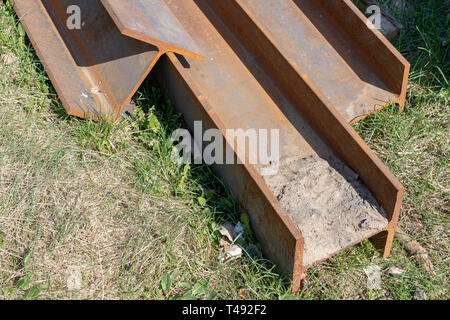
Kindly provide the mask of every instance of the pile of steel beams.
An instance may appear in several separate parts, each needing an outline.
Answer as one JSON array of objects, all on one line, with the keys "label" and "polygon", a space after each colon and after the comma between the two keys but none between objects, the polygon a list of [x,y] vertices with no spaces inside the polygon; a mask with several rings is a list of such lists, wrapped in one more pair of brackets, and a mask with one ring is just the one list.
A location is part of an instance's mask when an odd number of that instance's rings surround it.
[{"label": "pile of steel beams", "polygon": [[[335,155],[356,172],[385,211],[389,222],[387,227],[372,234],[371,239],[375,245],[389,255],[404,191],[403,187],[349,125],[395,101],[403,108],[410,65],[397,51],[367,20],[349,0],[46,0],[14,0],[13,5],[67,112],[75,116],[95,118],[102,114],[118,118],[152,68],[156,76],[192,130],[195,121],[202,121],[204,129],[280,129],[280,159]],[[265,255],[277,264],[283,272],[292,277],[294,290],[298,289],[308,267],[320,261],[305,265],[302,259],[304,244],[301,232],[284,211],[260,174],[260,167],[241,160],[242,164],[213,166],[231,188],[251,218],[251,225]],[[224,146],[239,156],[235,143],[223,134]],[[81,16],[78,27],[67,23],[78,11]]]}]

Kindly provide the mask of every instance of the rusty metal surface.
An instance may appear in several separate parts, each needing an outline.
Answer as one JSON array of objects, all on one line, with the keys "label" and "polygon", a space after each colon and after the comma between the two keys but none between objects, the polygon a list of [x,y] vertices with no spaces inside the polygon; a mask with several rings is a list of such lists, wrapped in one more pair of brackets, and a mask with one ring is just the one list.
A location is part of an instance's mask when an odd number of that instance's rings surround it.
[{"label": "rusty metal surface", "polygon": [[[387,41],[382,42],[367,26],[364,20],[350,9],[351,2],[338,1],[296,0],[266,0],[263,6],[259,0],[236,0],[230,1],[210,0],[209,3],[216,8],[216,12],[226,19],[227,25],[246,42],[249,49],[258,59],[281,73],[288,68],[293,70],[301,77],[309,80],[350,123],[360,119],[392,102],[404,103],[406,85],[403,81],[409,70],[409,65]],[[342,3],[350,11],[344,12],[326,7],[323,3]],[[353,19],[360,22],[355,35],[347,29],[346,22]],[[392,74],[394,65],[402,71],[401,76],[392,81],[386,77]],[[370,47],[375,43],[373,38],[377,39],[385,51]],[[393,53],[386,59],[386,53],[389,49]],[[378,64],[374,64],[374,59],[381,60]]]},{"label": "rusty metal surface", "polygon": [[[66,110],[70,114],[81,117],[91,117],[98,118],[100,114],[117,119],[160,56],[166,53],[154,45],[123,35],[102,4],[100,0],[14,0],[13,4],[19,17],[51,80]],[[67,25],[68,14],[66,9],[73,4],[80,8],[82,23],[81,29],[69,29]],[[177,49],[174,45],[164,50]],[[177,52],[184,52],[180,48]]]},{"label": "rusty metal surface", "polygon": [[[203,62],[180,58],[172,54],[162,60],[156,71],[178,109],[183,113],[187,124],[192,127],[194,120],[200,120],[222,130],[235,128],[280,129],[280,160],[293,157],[305,157],[316,154],[323,157],[334,153],[356,171],[388,214],[389,224],[385,230],[380,230],[373,236],[378,239],[377,246],[383,248],[385,256],[389,253],[403,195],[403,187],[349,125],[350,117],[344,118],[309,76],[295,68],[295,63],[280,53],[261,31],[252,18],[247,17],[241,5],[252,1],[228,1],[225,7],[220,0],[175,1],[167,0],[167,4],[183,26],[206,56]],[[299,230],[284,212],[260,175],[258,166],[244,165],[216,165],[215,169],[232,189],[251,218],[252,227],[266,255],[293,279],[294,289],[298,287],[308,266],[302,264],[303,239]],[[269,2],[279,9],[288,1]],[[229,148],[234,147],[233,141],[227,141]],[[298,7],[291,7],[287,10],[299,11]],[[285,17],[288,13],[282,10],[280,14]],[[382,238],[378,234],[389,234]],[[266,25],[267,30],[273,25]]]},{"label": "rusty metal surface", "polygon": [[196,59],[203,60],[203,56],[199,54],[199,50],[190,37],[181,26],[177,19],[168,8],[164,1],[158,0],[102,0],[102,3],[110,14],[116,24],[123,34],[157,46],[160,51],[164,53],[170,51]]},{"label": "rusty metal surface", "polygon": [[[165,49],[173,45],[185,47],[186,57],[169,53],[161,59],[154,73],[166,88],[175,105],[184,115],[187,125],[192,129],[194,120],[203,120],[204,128],[233,129],[280,129],[280,160],[317,155],[321,157],[336,155],[357,172],[388,215],[389,226],[373,235],[377,246],[389,254],[403,196],[403,187],[349,125],[391,101],[403,103],[409,65],[380,34],[367,28],[363,17],[349,1],[283,0],[278,1],[234,0],[158,0],[164,13],[151,12],[143,0],[130,1],[102,0],[109,12],[96,0],[45,0],[41,1],[15,0],[15,6],[33,43],[65,105],[74,110],[79,107],[86,114],[83,104],[77,105],[80,93],[86,93],[93,109],[98,105],[117,116]],[[250,215],[252,227],[266,255],[293,279],[293,287],[297,290],[308,266],[302,263],[304,242],[300,231],[280,206],[260,175],[261,166],[251,165],[245,162],[239,165],[214,165],[216,169]],[[88,24],[91,30],[78,31],[66,30],[63,24],[64,8],[75,2],[89,12]],[[180,32],[174,36],[169,29],[158,32],[158,24],[166,14]],[[226,146],[238,156],[235,143],[225,138]],[[204,62],[194,58],[200,58],[190,53],[205,54]],[[186,38],[195,48],[184,46]],[[30,5],[35,15],[28,16]]]},{"label": "rusty metal surface", "polygon": [[410,64],[386,38],[378,29],[369,28],[366,22],[367,20],[363,13],[349,0],[321,0],[320,2],[326,10],[328,10],[336,20],[342,27],[342,32],[346,34],[361,48],[367,59],[367,63],[371,65],[374,70],[377,70],[380,77],[385,82],[396,97],[395,102],[400,103],[400,109],[403,110],[406,98],[406,94],[408,79],[410,68]]}]

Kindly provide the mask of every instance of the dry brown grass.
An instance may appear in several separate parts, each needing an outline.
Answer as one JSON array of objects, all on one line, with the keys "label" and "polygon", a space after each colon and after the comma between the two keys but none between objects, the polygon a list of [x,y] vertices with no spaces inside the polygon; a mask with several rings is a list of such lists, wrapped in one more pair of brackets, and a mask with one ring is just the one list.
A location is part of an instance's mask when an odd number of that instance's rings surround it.
[{"label": "dry brown grass", "polygon": [[[113,132],[106,140],[111,152],[99,152],[93,142],[102,134],[101,127],[95,123],[62,116],[60,106],[51,104],[46,91],[37,86],[41,73],[31,74],[33,82],[24,81],[21,73],[27,58],[23,57],[17,64],[3,65],[1,69],[0,120],[0,297],[7,299],[27,298],[54,299],[159,299],[186,295],[192,298],[213,297],[239,297],[238,287],[244,288],[254,284],[255,290],[248,292],[248,298],[262,296],[273,297],[280,293],[280,287],[287,288],[283,278],[255,262],[238,261],[224,264],[219,261],[220,250],[214,235],[215,225],[212,214],[205,214],[202,207],[192,200],[196,192],[188,188],[186,196],[173,194],[163,176],[166,172],[158,172],[157,160],[146,147],[132,139],[132,124],[117,125],[104,123]],[[150,181],[160,181],[157,188],[148,188],[148,180],[138,185],[135,177],[140,174],[150,176]],[[171,275],[173,284],[167,292],[161,289],[161,278],[167,274]],[[80,289],[70,290],[70,281],[78,273],[81,277]],[[28,108],[44,98],[49,104],[40,108]],[[268,284],[261,294],[256,288]]]},{"label": "dry brown grass", "polygon": [[[201,262],[208,266],[217,259],[217,251],[196,240],[197,231],[190,227],[190,223],[202,228],[202,220],[187,217],[192,214],[192,209],[172,198],[163,198],[145,194],[136,187],[130,174],[132,170],[126,161],[121,160],[121,155],[107,156],[88,150],[81,150],[74,139],[67,135],[67,131],[29,116],[18,106],[2,104],[0,112],[0,157],[1,174],[0,183],[0,229],[3,235],[2,248],[0,252],[0,283],[11,286],[27,274],[32,274],[32,283],[48,285],[48,290],[43,291],[41,298],[98,298],[115,299],[129,296],[136,297],[158,297],[160,278],[165,271],[174,271],[173,262],[181,269],[194,271]],[[70,270],[75,267],[81,269],[82,283],[80,290],[68,291],[67,282]],[[187,275],[187,281],[208,277],[213,281],[218,277],[213,273],[203,269],[200,275]],[[20,296],[21,291],[17,290],[11,297]]]}]

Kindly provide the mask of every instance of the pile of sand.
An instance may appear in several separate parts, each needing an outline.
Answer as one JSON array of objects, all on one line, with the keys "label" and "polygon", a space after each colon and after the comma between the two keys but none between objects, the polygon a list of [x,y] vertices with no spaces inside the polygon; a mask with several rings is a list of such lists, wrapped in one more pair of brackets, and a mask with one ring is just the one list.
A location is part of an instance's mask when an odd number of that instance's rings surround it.
[{"label": "pile of sand", "polygon": [[305,242],[303,265],[310,265],[386,227],[388,223],[385,213],[356,173],[338,159],[325,160],[315,155],[308,158],[291,160],[281,164],[278,175],[264,177],[268,186],[272,190],[287,214],[289,214],[302,232]]}]

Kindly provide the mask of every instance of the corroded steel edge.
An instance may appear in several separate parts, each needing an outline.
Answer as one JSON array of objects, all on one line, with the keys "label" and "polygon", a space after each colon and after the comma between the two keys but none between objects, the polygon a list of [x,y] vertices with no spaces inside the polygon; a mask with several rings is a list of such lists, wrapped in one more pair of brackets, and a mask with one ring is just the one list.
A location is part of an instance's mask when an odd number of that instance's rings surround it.
[{"label": "corroded steel edge", "polygon": [[[63,104],[65,109],[68,114],[80,117],[86,117],[86,113],[82,111],[80,107],[67,100],[64,94],[64,89],[61,87],[62,83],[57,78],[57,74],[58,70],[54,70],[49,64],[49,61],[45,58],[48,54],[44,47],[40,46],[40,38],[54,39],[54,44],[61,45],[62,42],[57,35],[56,29],[51,27],[50,19],[42,6],[37,7],[30,4],[29,8],[20,4],[20,0],[10,0],[22,25],[28,36],[50,79],[58,94],[59,98]],[[38,15],[31,18],[37,22],[38,20],[47,22],[51,30],[42,30],[42,28],[38,34],[30,25],[31,24],[28,20],[30,14]],[[56,49],[56,55],[58,55],[62,58],[66,58],[70,55],[66,52],[64,47],[60,46],[60,48]],[[79,75],[75,75],[76,79],[80,79]],[[71,63],[75,64],[72,59]]]},{"label": "corroded steel edge", "polygon": [[[82,60],[92,54],[83,47],[78,35],[73,38],[69,38],[60,33],[61,22],[67,20],[66,11],[61,8],[60,3],[52,3],[53,0],[44,1],[38,0],[13,0],[12,4],[31,42],[60,98],[67,113],[79,117],[97,119],[105,117],[115,120],[119,119],[124,108],[129,104],[131,99],[148,74],[161,56],[166,53],[174,50],[178,53],[184,53],[184,49],[158,41],[156,44],[160,46],[158,52],[144,52],[141,40],[136,40],[126,35],[119,37],[120,31],[114,34],[116,40],[120,40],[116,51],[108,50],[103,61],[95,64],[80,65],[78,59],[72,51],[77,50],[76,55],[83,55]],[[120,66],[125,69],[130,67],[130,59],[136,61],[131,72],[122,79],[123,85],[114,81],[109,80],[115,69]],[[118,59],[114,61],[108,61],[110,55],[115,54],[120,57],[119,51],[124,44],[134,47],[122,47],[125,56],[134,50],[137,54],[126,59]],[[90,31],[90,28],[84,28],[81,32],[87,32],[92,41],[95,37],[96,30]],[[50,7],[56,11],[51,13],[57,16],[59,21],[55,22],[48,11]],[[102,6],[99,0],[95,0],[92,5],[97,9]],[[199,59],[203,57],[189,51],[190,56]],[[105,8],[101,18],[110,18]],[[148,51],[153,46],[159,48],[147,40]],[[82,1],[74,1],[73,4],[86,4]],[[101,83],[100,90],[97,90],[97,83]],[[68,31],[64,27],[64,35]],[[104,27],[110,29],[110,24]],[[143,66],[143,60],[148,64]]]},{"label": "corroded steel edge", "polygon": [[[337,21],[340,29],[349,39],[355,48],[363,53],[364,63],[368,65],[374,73],[388,85],[393,94],[392,98],[388,96],[371,110],[366,110],[349,118],[343,111],[342,115],[351,123],[355,123],[371,114],[381,110],[393,103],[398,103],[401,112],[404,108],[410,64],[398,51],[378,30],[370,28],[367,22],[368,20],[350,0],[319,0],[316,4],[323,12],[332,17]],[[311,75],[300,67],[291,57],[286,56],[280,46],[280,38],[273,38],[270,34],[271,25],[264,25],[247,6],[253,1],[245,0],[233,0],[226,2],[218,0],[198,1],[207,3],[216,10],[231,28],[245,40],[253,49],[263,51],[258,59],[266,59],[268,64],[274,65],[280,61],[285,61],[302,78],[311,80]],[[301,0],[292,0],[292,4],[297,4],[299,9]],[[284,40],[288,42],[292,35],[288,35]],[[303,1],[303,5],[308,6],[308,1]],[[270,55],[270,51],[277,52]],[[252,28],[257,30],[252,32]],[[333,104],[333,100],[329,101]]]},{"label": "corroded steel edge", "polygon": [[[348,33],[352,35],[355,41],[361,43],[370,57],[375,67],[381,71],[378,73],[395,87],[398,98],[391,102],[398,103],[400,107],[400,111],[403,111],[406,100],[406,96],[408,80],[410,69],[410,64],[403,56],[381,32],[375,28],[370,28],[367,22],[367,18],[356,6],[351,0],[320,0],[321,4],[337,17]],[[356,122],[367,116],[363,116],[353,121]],[[381,110],[381,108],[373,112]]]},{"label": "corroded steel edge", "polygon": [[[125,35],[156,46],[162,54],[169,52],[173,52],[194,59],[202,61],[205,57],[197,52],[198,48],[195,46],[187,33],[185,33],[175,16],[171,14],[164,1],[156,1],[152,2],[155,6],[151,12],[144,12],[141,10],[139,0],[130,0],[126,3],[117,2],[116,0],[101,0],[103,5],[121,32]],[[166,12],[171,23],[172,21],[172,28],[178,29],[181,34],[180,37],[184,38],[183,44],[179,45],[173,42],[169,42],[159,39],[155,36],[150,36],[141,30],[137,30],[129,25],[131,19],[137,14],[144,14],[144,16],[139,18],[139,24],[145,24],[147,27],[152,26],[151,21],[145,14],[151,15],[153,14],[157,15],[160,14],[159,10]],[[163,34],[165,30],[158,30]],[[190,51],[187,47],[193,47]],[[182,45],[186,44],[186,48]]]}]

